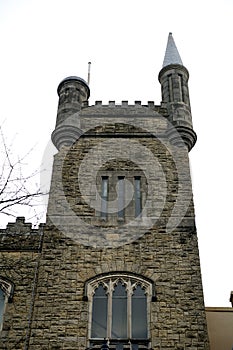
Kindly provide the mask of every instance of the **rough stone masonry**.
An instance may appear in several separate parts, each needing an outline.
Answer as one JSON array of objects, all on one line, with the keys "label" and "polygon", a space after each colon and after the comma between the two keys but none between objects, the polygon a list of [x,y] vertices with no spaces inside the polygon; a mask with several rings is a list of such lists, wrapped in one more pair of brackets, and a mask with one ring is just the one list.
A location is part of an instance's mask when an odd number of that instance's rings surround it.
[{"label": "rough stone masonry", "polygon": [[[5,306],[0,337],[0,349],[23,349],[40,350],[101,348],[105,337],[93,335],[95,297],[99,286],[103,287],[108,305],[107,315],[103,308],[98,316],[100,324],[106,317],[106,338],[107,346],[114,349],[195,350],[209,350],[203,295],[188,153],[196,142],[196,135],[193,130],[188,91],[188,72],[182,63],[170,33],[164,64],[159,76],[162,89],[162,103],[158,106],[151,102],[144,106],[137,100],[133,106],[124,101],[119,105],[112,101],[106,106],[99,101],[89,106],[88,100],[90,92],[87,83],[79,77],[68,77],[59,84],[58,90],[59,100],[57,122],[51,138],[58,150],[54,158],[46,223],[35,230],[21,218],[0,232],[0,287],[5,289]],[[113,335],[114,308],[108,308],[113,301],[117,283],[127,292],[127,327],[125,339]],[[134,307],[130,304],[137,286],[141,288],[145,302],[145,315],[146,333],[144,337],[135,338],[133,325],[138,323],[133,318]],[[135,217],[135,209],[138,205],[141,213]],[[108,202],[104,204],[103,197],[107,192]],[[136,196],[135,183],[140,186]],[[120,192],[120,180],[125,182]],[[119,203],[124,203],[123,209],[119,207]],[[103,184],[107,184],[105,194]]]}]

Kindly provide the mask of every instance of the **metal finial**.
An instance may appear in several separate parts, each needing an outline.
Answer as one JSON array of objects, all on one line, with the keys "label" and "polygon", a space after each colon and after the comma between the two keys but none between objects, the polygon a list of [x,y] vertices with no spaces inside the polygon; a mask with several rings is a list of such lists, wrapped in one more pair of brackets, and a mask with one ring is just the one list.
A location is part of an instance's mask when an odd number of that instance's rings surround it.
[{"label": "metal finial", "polygon": [[90,74],[91,66],[91,62],[88,62],[88,76],[87,80],[88,86],[90,83]]}]

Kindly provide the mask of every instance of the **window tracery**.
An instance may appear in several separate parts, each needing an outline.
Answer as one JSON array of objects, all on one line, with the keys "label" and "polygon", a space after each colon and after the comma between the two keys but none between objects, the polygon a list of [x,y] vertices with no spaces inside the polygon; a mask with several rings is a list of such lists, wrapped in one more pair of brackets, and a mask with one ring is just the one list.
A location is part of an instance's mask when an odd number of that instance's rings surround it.
[{"label": "window tracery", "polygon": [[138,275],[122,273],[117,273],[97,277],[93,280],[89,281],[87,285],[87,295],[89,302],[89,337],[91,346],[99,344],[105,339],[109,339],[110,344],[139,344],[148,345],[149,341],[149,327],[150,303],[152,299],[153,289],[152,283],[149,280]]}]

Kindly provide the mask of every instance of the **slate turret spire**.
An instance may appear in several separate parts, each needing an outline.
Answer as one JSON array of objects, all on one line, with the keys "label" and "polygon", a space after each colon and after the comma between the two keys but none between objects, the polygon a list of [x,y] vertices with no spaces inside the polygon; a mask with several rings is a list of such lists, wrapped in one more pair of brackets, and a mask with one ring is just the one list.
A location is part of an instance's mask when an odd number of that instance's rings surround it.
[{"label": "slate turret spire", "polygon": [[178,64],[183,65],[180,55],[177,48],[171,32],[170,31],[168,38],[168,40],[165,54],[163,63],[163,67],[173,64]]},{"label": "slate turret spire", "polygon": [[[173,38],[172,33],[169,33],[167,45],[162,69],[159,74],[159,80],[161,84],[162,96],[162,103],[166,106],[169,120],[179,133],[184,142],[187,147],[188,151],[190,151],[196,142],[196,135],[193,129],[192,122],[191,108],[190,106],[188,82],[189,76],[189,72],[184,66]],[[177,144],[177,134],[174,130],[174,128],[170,128],[169,135],[171,142]]]}]

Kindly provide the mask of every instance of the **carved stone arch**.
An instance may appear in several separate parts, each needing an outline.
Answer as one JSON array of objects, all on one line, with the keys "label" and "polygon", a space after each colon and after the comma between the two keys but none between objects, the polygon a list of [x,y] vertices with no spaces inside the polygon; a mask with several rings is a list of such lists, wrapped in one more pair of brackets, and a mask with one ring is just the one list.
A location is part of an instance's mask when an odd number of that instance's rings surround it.
[{"label": "carved stone arch", "polygon": [[90,297],[91,290],[97,286],[101,283],[107,287],[110,279],[114,282],[119,280],[123,281],[127,288],[128,283],[127,282],[127,281],[131,281],[133,287],[136,283],[137,285],[141,285],[147,295],[149,294],[151,297],[151,301],[155,301],[157,300],[156,295],[156,291],[154,281],[149,278],[139,274],[126,271],[114,271],[112,272],[102,273],[95,276],[85,281],[84,288],[84,292],[83,299],[84,301],[88,301],[88,293]]},{"label": "carved stone arch", "polygon": [[148,294],[148,290],[146,289],[148,289],[146,285],[146,284],[141,281],[137,281],[133,283],[132,286],[132,291],[136,290],[136,289],[139,285],[144,291],[146,295]]},{"label": "carved stone arch", "polygon": [[92,295],[94,295],[95,291],[99,286],[103,286],[104,290],[106,290],[106,294],[110,293],[109,292],[109,288],[108,284],[104,281],[100,281],[96,280],[95,283],[92,284],[92,288],[93,290]]},{"label": "carved stone arch", "polygon": [[14,290],[14,283],[12,282],[8,279],[0,275],[0,288],[3,292],[7,298],[8,303],[9,302],[12,302]]},{"label": "carved stone arch", "polygon": [[113,284],[114,288],[120,281],[122,285],[126,286],[127,284],[127,283],[126,279],[119,275],[120,276],[112,277],[111,277]]}]

